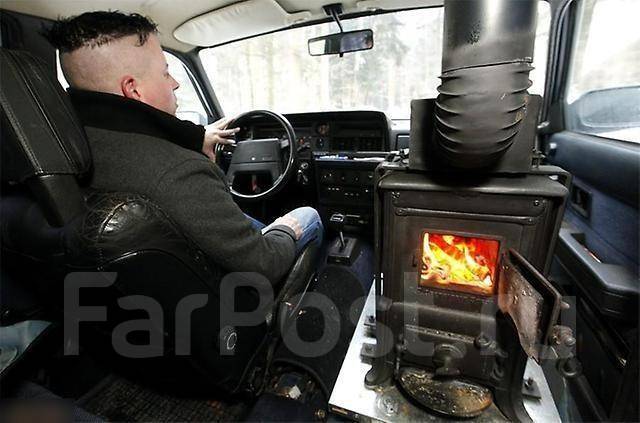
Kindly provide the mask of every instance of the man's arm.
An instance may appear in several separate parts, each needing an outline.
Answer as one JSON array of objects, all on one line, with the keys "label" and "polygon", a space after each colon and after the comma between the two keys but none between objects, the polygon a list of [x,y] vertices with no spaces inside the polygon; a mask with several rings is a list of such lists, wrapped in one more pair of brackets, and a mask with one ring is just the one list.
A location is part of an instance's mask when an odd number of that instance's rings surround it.
[{"label": "man's arm", "polygon": [[154,196],[159,206],[166,211],[188,236],[214,261],[227,271],[258,272],[275,284],[288,272],[295,258],[295,245],[296,235],[294,230],[284,224],[275,226],[267,233],[263,234],[255,229],[231,197],[221,172],[206,157],[189,159],[166,171],[158,182]]}]

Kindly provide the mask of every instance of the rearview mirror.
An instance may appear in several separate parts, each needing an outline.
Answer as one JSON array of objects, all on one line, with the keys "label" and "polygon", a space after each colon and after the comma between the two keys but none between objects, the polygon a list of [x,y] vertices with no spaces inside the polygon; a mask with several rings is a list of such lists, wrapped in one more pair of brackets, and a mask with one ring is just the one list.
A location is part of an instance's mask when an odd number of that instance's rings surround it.
[{"label": "rearview mirror", "polygon": [[374,44],[373,39],[373,31],[369,29],[366,30],[362,30],[336,33],[311,39],[308,42],[309,54],[312,56],[339,54],[372,49]]}]

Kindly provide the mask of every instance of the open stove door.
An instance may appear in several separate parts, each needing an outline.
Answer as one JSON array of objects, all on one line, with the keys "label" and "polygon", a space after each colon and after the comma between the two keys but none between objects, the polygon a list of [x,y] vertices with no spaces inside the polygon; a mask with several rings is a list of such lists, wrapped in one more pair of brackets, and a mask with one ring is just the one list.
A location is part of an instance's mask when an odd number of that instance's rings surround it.
[{"label": "open stove door", "polygon": [[564,328],[557,326],[562,300],[561,295],[542,274],[517,252],[512,249],[503,254],[501,262],[498,287],[498,304],[501,311],[511,317],[516,327],[521,345],[528,356],[540,363],[542,349],[547,345],[558,344],[558,331]]}]

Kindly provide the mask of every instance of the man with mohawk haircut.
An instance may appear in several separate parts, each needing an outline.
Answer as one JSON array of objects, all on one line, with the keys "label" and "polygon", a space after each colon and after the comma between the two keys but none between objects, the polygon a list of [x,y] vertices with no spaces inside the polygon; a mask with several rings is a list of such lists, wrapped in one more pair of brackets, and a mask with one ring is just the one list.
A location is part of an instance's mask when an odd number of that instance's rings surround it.
[{"label": "man with mohawk haircut", "polygon": [[223,173],[213,161],[215,144],[231,142],[228,138],[237,132],[237,128],[227,129],[229,120],[223,119],[205,128],[175,117],[177,106],[175,90],[180,86],[171,75],[158,37],[156,24],[141,15],[116,12],[91,12],[58,21],[44,34],[60,52],[61,67],[70,87],[68,92],[86,131],[93,157],[94,169],[90,184],[93,189],[137,193],[145,196],[162,208],[200,248],[211,261],[226,272],[254,272],[263,275],[275,286],[289,270],[297,254],[310,242],[321,243],[323,230],[317,210],[307,207],[299,208],[277,219],[267,227],[247,217],[233,201]]}]

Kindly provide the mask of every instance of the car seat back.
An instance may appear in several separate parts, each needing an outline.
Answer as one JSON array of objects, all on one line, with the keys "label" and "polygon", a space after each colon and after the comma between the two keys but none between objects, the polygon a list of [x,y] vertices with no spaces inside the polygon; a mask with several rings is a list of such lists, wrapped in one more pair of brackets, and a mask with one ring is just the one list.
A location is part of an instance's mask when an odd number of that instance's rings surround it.
[{"label": "car seat back", "polygon": [[[167,380],[197,381],[230,392],[239,391],[271,341],[270,323],[273,312],[265,312],[264,320],[252,326],[236,327],[221,320],[222,308],[237,305],[247,308],[259,302],[253,289],[237,288],[234,304],[221,303],[219,289],[224,272],[207,258],[158,206],[142,196],[130,193],[94,192],[87,187],[91,174],[91,153],[84,132],[64,91],[55,79],[36,58],[27,53],[0,49],[1,79],[0,95],[2,132],[1,144],[3,196],[0,202],[3,266],[26,283],[36,281],[36,290],[70,322],[78,317],[72,300],[79,298],[80,306],[103,306],[108,311],[105,322],[90,322],[90,331],[81,330],[79,343],[106,353],[133,368],[148,369],[146,373],[165,376]],[[86,285],[76,293],[78,283]],[[126,334],[121,339],[113,334]]]}]

